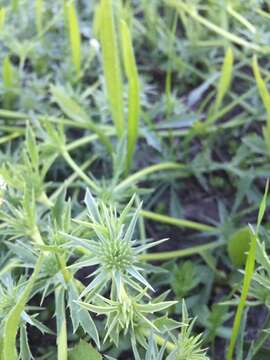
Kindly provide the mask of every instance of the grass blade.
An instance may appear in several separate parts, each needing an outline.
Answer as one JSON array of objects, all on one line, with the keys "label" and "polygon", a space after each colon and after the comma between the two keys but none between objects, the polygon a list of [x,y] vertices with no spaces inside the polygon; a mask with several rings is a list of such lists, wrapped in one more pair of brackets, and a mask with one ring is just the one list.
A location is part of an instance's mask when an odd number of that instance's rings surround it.
[{"label": "grass blade", "polygon": [[3,6],[1,9],[0,7],[0,31],[3,31],[4,25],[5,24],[6,10]]},{"label": "grass blade", "polygon": [[3,347],[3,360],[17,360],[16,339],[17,332],[20,322],[20,318],[30,294],[30,293],[41,268],[43,260],[43,256],[40,256],[36,264],[35,269],[24,290],[20,296],[16,304],[7,316],[5,322],[4,326]]},{"label": "grass blade", "polygon": [[10,108],[12,99],[12,92],[11,92],[13,84],[13,71],[11,63],[8,54],[4,59],[3,61],[2,70],[3,83],[5,88],[4,99],[4,104],[5,108]]},{"label": "grass blade", "polygon": [[72,62],[75,69],[78,77],[80,76],[81,68],[81,40],[79,24],[75,6],[74,1],[70,1],[72,2],[67,3],[66,7],[67,9],[68,23],[69,33],[70,45]]},{"label": "grass blade", "polygon": [[204,26],[210,30],[230,41],[245,48],[254,50],[262,53],[266,53],[267,49],[254,43],[248,41],[228,31],[206,19],[193,9],[191,10],[189,5],[181,1],[177,0],[165,0],[168,5],[176,7],[180,14],[182,9],[184,11],[196,21]]},{"label": "grass blade", "polygon": [[263,132],[265,138],[266,144],[270,152],[270,95],[265,82],[262,77],[260,71],[257,59],[257,58],[254,54],[253,61],[253,70],[258,89],[261,98],[267,113],[267,125]]},{"label": "grass blade", "polygon": [[123,88],[120,64],[120,60],[115,27],[112,4],[111,0],[102,0],[101,3],[100,8],[98,8],[99,14],[99,34],[101,45],[104,71],[107,94],[111,108],[112,117],[115,125],[118,137],[122,137],[124,130],[124,115],[123,92]]},{"label": "grass blade", "polygon": [[222,68],[217,90],[217,95],[216,100],[214,106],[214,112],[218,111],[222,103],[222,101],[225,95],[228,91],[230,87],[232,77],[233,73],[233,52],[231,48],[229,47],[226,52],[224,59]]},{"label": "grass blade", "polygon": [[43,0],[35,0],[35,11],[36,27],[38,35],[40,35],[42,33],[43,25],[43,13],[44,5]]},{"label": "grass blade", "polygon": [[68,355],[67,338],[67,326],[66,322],[65,305],[65,290],[63,287],[59,287],[55,289],[55,302],[56,306],[57,338],[57,354],[58,352],[57,359],[60,360],[67,360]]},{"label": "grass blade", "polygon": [[136,144],[138,136],[138,132],[140,111],[140,88],[139,79],[133,48],[130,34],[128,26],[126,22],[123,19],[121,22],[121,37],[122,45],[123,59],[125,71],[128,81],[129,88],[128,99],[128,132],[127,155],[127,162],[126,166],[128,171],[132,163],[132,159]]},{"label": "grass blade", "polygon": [[246,304],[246,301],[250,284],[253,275],[255,264],[255,260],[256,246],[258,235],[258,230],[265,212],[269,185],[269,180],[267,182],[264,195],[260,205],[259,210],[256,229],[255,233],[251,231],[251,238],[249,251],[247,257],[245,268],[245,273],[243,281],[243,285],[239,304],[238,305],[233,325],[232,335],[230,339],[229,348],[227,354],[226,360],[232,360],[235,346],[239,330],[243,312]]}]

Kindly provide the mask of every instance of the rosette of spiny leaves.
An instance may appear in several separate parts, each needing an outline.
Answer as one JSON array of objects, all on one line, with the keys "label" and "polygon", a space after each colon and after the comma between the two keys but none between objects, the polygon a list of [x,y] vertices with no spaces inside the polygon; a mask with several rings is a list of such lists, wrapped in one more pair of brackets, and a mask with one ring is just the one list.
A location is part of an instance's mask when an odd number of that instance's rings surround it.
[{"label": "rosette of spiny leaves", "polygon": [[[162,296],[154,300],[149,300],[149,296],[147,296],[146,289],[141,293],[136,294],[128,293],[123,284],[120,289],[119,297],[114,299],[110,298],[106,298],[99,294],[95,296],[92,303],[78,301],[79,305],[83,308],[100,315],[106,316],[106,323],[105,327],[106,331],[104,342],[108,339],[118,346],[120,335],[129,335],[134,353],[135,355],[137,352],[137,344],[140,344],[142,347],[147,348],[147,338],[151,332],[161,333],[160,324],[155,320],[162,319],[153,315],[159,313],[167,309],[178,302],[174,301],[162,301]],[[172,321],[174,322],[174,327],[178,327],[179,323]]]},{"label": "rosette of spiny leaves", "polygon": [[165,360],[209,360],[209,358],[206,354],[206,349],[203,349],[202,346],[203,339],[202,338],[202,334],[193,335],[192,331],[196,320],[195,317],[193,320],[189,318],[188,312],[184,300],[182,306],[182,319],[180,332],[177,338],[173,337],[173,342],[175,345],[175,349],[171,351],[169,355]]},{"label": "rosette of spiny leaves", "polygon": [[70,246],[76,245],[85,251],[86,255],[73,264],[71,268],[79,269],[83,267],[95,266],[98,268],[90,275],[93,279],[80,295],[81,298],[86,295],[90,298],[92,294],[104,291],[107,285],[111,284],[111,288],[119,299],[121,289],[123,284],[137,291],[141,292],[146,288],[154,290],[142,274],[143,269],[138,256],[147,249],[167,240],[165,239],[150,243],[143,244],[134,239],[134,234],[136,225],[141,207],[141,204],[131,215],[135,194],[119,215],[115,207],[107,206],[103,202],[98,203],[88,189],[85,198],[89,218],[90,222],[79,221],[80,224],[89,228],[92,232],[92,239],[87,239],[65,234],[66,238],[70,241]]}]

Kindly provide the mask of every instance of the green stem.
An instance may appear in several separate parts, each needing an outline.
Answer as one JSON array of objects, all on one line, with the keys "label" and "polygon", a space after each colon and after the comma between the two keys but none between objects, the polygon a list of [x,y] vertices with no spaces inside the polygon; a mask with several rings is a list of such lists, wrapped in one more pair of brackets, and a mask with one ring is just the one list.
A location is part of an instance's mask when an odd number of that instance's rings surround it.
[{"label": "green stem", "polygon": [[208,225],[188,220],[183,219],[179,219],[167,216],[144,210],[141,210],[140,213],[143,217],[156,221],[180,227],[191,228],[191,229],[206,232],[218,232],[218,228]]},{"label": "green stem", "polygon": [[220,247],[224,245],[224,241],[218,241],[214,242],[201,245],[190,247],[186,249],[182,249],[173,251],[160,252],[156,253],[150,253],[144,254],[139,257],[141,261],[157,261],[173,259],[179,257],[183,257],[190,256],[196,254],[200,254],[206,251],[212,250],[216,248]]},{"label": "green stem", "polygon": [[66,149],[65,148],[62,152],[62,155],[68,164],[74,171],[90,188],[96,192],[99,192],[100,189],[99,188],[84,172],[75,162],[71,157]]},{"label": "green stem", "polygon": [[[70,186],[75,180],[78,176],[78,175],[75,171],[66,181],[53,192],[48,200],[51,202],[49,203],[53,203],[54,200],[63,190],[64,189]],[[83,171],[89,167],[92,162],[96,160],[97,156],[95,155],[90,159],[89,159],[81,166],[81,170]]]},{"label": "green stem", "polygon": [[115,187],[115,192],[121,191],[122,190],[141,179],[150,174],[153,173],[160,171],[169,170],[181,170],[185,169],[185,165],[171,162],[166,162],[168,163],[163,163],[150,166],[143,169],[131,175],[124,180]]}]

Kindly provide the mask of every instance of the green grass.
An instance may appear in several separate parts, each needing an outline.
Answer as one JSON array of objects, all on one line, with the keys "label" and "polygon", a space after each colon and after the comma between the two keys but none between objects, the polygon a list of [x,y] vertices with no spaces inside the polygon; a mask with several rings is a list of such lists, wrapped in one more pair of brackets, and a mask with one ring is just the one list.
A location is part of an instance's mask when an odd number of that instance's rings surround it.
[{"label": "green grass", "polygon": [[[98,360],[102,358],[136,360],[219,360],[220,356],[232,360],[262,360],[268,351],[269,306],[268,301],[270,267],[267,184],[269,173],[270,126],[269,89],[270,73],[268,41],[270,10],[268,3],[255,0],[228,3],[198,0],[79,1],[65,0],[14,1],[1,3],[0,12],[0,359],[67,360],[81,358]],[[266,314],[265,324],[257,323],[263,307]],[[260,332],[258,338],[246,335]]]}]

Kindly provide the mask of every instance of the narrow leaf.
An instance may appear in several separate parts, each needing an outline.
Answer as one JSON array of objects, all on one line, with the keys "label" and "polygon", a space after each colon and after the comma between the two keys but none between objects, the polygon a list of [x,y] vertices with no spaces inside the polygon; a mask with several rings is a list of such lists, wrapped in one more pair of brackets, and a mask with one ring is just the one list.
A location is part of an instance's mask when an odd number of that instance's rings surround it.
[{"label": "narrow leaf", "polygon": [[20,318],[30,294],[36,279],[40,271],[42,264],[43,260],[43,256],[40,256],[36,264],[35,269],[24,290],[20,296],[16,304],[7,316],[4,325],[3,348],[3,360],[17,360],[16,339],[17,332],[20,322]]},{"label": "narrow leaf", "polygon": [[77,76],[80,76],[81,66],[81,39],[79,25],[78,19],[75,6],[74,1],[71,1],[67,3],[68,22],[69,28],[69,33],[70,45],[72,61],[75,69],[77,73]]},{"label": "narrow leaf", "polygon": [[65,289],[62,287],[57,287],[55,291],[55,303],[56,311],[57,333],[57,355],[58,353],[57,359],[60,360],[67,360],[67,326],[66,322],[65,303]]},{"label": "narrow leaf", "polygon": [[123,19],[121,22],[121,34],[122,46],[123,60],[126,74],[128,81],[129,90],[128,95],[128,132],[127,155],[127,165],[126,163],[127,171],[130,167],[138,136],[139,121],[140,111],[140,88],[139,79],[133,48],[130,34],[128,26],[126,22]]},{"label": "narrow leaf", "polygon": [[103,64],[107,94],[111,108],[112,116],[118,137],[122,137],[124,130],[124,115],[123,92],[120,63],[119,52],[117,41],[115,24],[114,20],[112,2],[111,0],[101,0],[99,16],[100,16],[99,20],[100,24],[99,33],[101,44]]},{"label": "narrow leaf", "polygon": [[222,103],[222,101],[225,95],[228,91],[230,86],[233,72],[233,52],[231,48],[229,47],[226,52],[224,59],[220,77],[217,89],[217,94],[215,103],[214,108],[215,112],[219,109]]}]

